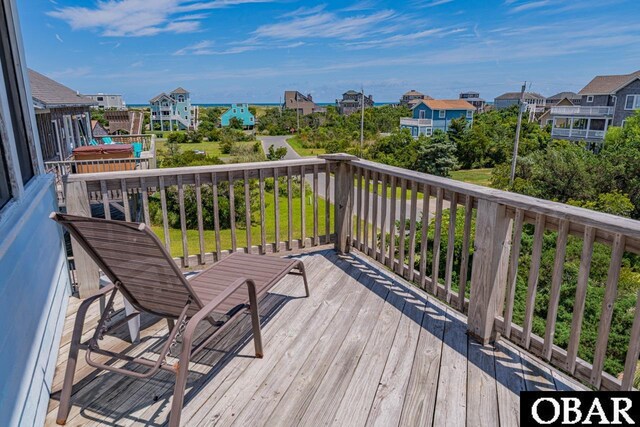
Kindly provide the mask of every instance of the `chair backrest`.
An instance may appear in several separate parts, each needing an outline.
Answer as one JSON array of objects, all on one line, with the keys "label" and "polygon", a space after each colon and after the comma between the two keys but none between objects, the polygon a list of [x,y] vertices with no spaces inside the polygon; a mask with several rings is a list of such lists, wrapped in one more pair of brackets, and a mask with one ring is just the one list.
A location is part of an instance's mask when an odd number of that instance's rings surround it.
[{"label": "chair backrest", "polygon": [[141,155],[143,147],[143,144],[140,142],[135,142],[131,143],[133,149],[134,155],[135,158],[139,158]]},{"label": "chair backrest", "polygon": [[153,232],[143,224],[70,215],[54,212],[50,217],[68,230],[73,238],[83,247],[104,273],[114,283],[119,282],[120,289],[125,296],[137,309],[166,317],[178,317],[190,298],[192,302],[187,315],[191,316],[196,313],[203,305],[182,273]]},{"label": "chair backrest", "polygon": [[109,144],[113,144],[113,141],[111,137],[102,137],[102,139],[103,143],[109,145]]}]

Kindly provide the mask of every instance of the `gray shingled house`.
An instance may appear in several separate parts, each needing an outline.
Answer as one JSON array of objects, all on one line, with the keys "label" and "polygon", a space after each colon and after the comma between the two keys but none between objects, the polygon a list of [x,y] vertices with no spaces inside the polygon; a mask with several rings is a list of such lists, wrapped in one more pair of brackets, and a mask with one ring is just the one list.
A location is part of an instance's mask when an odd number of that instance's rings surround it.
[{"label": "gray shingled house", "polygon": [[86,97],[80,95],[75,91],[33,70],[29,70],[29,77],[33,102],[36,115],[36,122],[44,161],[57,160],[64,160],[71,156],[73,149],[79,146],[88,144],[92,137],[91,128],[90,108],[97,103]]},{"label": "gray shingled house", "polygon": [[582,89],[578,94],[581,98],[578,105],[570,106],[555,106],[551,108],[550,116],[553,123],[552,130],[552,137],[559,139],[582,140],[598,142],[603,140],[609,126],[623,126],[626,119],[640,108],[640,70],[630,74],[597,76]]}]

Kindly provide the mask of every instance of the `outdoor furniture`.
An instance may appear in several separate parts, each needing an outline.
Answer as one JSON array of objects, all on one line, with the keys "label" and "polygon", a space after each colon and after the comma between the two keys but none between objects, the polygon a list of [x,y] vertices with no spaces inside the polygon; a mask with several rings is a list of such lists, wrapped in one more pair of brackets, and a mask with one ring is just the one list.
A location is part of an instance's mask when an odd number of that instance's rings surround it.
[{"label": "outdoor furniture", "polygon": [[111,137],[102,137],[102,142],[107,145],[114,144],[114,143]]},{"label": "outdoor furniture", "polygon": [[[127,161],[123,159],[133,159],[134,153],[134,148],[129,144],[118,144],[106,145],[103,144],[94,146],[91,145],[78,147],[73,150],[73,154],[74,160],[87,161],[93,161],[91,162],[80,163],[76,165],[76,173],[91,173],[113,171],[135,170],[136,164],[136,160]],[[112,162],[109,160],[116,160]]]},{"label": "outdoor furniture", "polygon": [[[288,273],[303,276],[306,295],[310,295],[304,265],[302,260],[235,253],[225,258],[187,281],[156,235],[144,224],[69,215],[54,212],[49,217],[64,226],[113,283],[82,302],[76,316],[57,418],[57,424],[65,424],[69,413],[74,374],[79,350],[86,350],[86,362],[93,367],[138,378],[147,378],[162,370],[173,372],[176,376],[169,426],[179,426],[189,365],[189,361],[230,324],[229,320],[246,308],[250,309],[256,358],[263,357],[258,306],[258,299]],[[138,316],[142,311],[168,319],[169,335],[156,361],[100,349],[98,342],[105,334]],[[108,300],[92,337],[87,342],[81,342],[83,324],[89,305],[106,296]],[[116,321],[112,321],[114,298],[119,292],[137,310]],[[92,358],[92,354],[100,354],[149,368],[145,373],[101,363]],[[193,342],[196,328],[203,319],[218,328],[194,347]],[[179,336],[183,339],[178,363],[170,364],[165,360],[170,350],[178,341]]]}]

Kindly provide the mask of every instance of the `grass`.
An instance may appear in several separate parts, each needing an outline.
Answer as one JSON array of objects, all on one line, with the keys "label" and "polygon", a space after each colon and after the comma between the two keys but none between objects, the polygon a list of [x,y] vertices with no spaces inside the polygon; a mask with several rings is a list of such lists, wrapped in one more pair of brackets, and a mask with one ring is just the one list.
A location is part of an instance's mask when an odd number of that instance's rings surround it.
[{"label": "grass", "polygon": [[[265,192],[265,217],[266,239],[267,243],[275,242],[275,209],[273,193]],[[286,241],[288,237],[288,199],[284,197],[279,197],[279,209],[280,241]],[[292,198],[292,236],[293,240],[301,238],[301,198]],[[169,229],[170,245],[171,256],[178,257],[183,256],[182,234],[180,229]],[[307,191],[305,210],[305,237],[313,237],[313,206],[312,201]],[[198,230],[187,230],[187,238],[188,254],[200,254]],[[318,197],[318,232],[320,236],[325,235],[325,201]],[[205,252],[215,252],[215,230],[204,230]],[[221,250],[232,249],[231,229],[220,230]],[[251,226],[251,242],[253,246],[261,244],[261,229],[259,223]],[[246,247],[246,228],[236,227],[236,239],[237,247]],[[162,225],[155,225],[151,227],[160,240],[164,242],[164,231]],[[333,230],[334,218],[330,213],[330,230]],[[254,220],[259,217],[259,212],[254,216]]]},{"label": "grass", "polygon": [[297,153],[301,156],[306,157],[321,155],[326,153],[326,150],[323,148],[307,148],[303,147],[302,141],[298,137],[294,136],[287,140],[288,143],[293,149]]},{"label": "grass", "polygon": [[[178,144],[182,151],[196,150],[200,150],[205,152],[209,156],[221,157],[220,144],[216,142],[203,141],[202,143],[194,143]],[[156,141],[157,149],[166,149],[166,139],[157,139]]]},{"label": "grass", "polygon": [[455,180],[461,181],[473,184],[485,186],[490,186],[491,175],[493,168],[482,168],[480,169],[460,170],[451,172],[451,178]]}]

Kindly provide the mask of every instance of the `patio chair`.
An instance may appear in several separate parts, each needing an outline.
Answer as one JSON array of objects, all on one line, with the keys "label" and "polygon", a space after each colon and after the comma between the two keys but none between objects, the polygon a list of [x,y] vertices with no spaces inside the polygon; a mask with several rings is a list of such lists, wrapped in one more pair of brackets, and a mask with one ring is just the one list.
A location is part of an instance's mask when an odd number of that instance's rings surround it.
[{"label": "patio chair", "polygon": [[[258,299],[287,274],[302,275],[307,297],[309,292],[304,265],[301,260],[236,253],[230,255],[187,281],[169,254],[154,233],[144,224],[77,216],[53,212],[49,217],[64,226],[113,283],[82,302],[76,316],[57,418],[57,424],[65,424],[69,413],[74,376],[79,350],[85,350],[86,363],[93,367],[138,378],[148,378],[163,369],[176,375],[169,425],[175,427],[179,425],[190,359],[203,349],[230,324],[229,320],[248,307],[251,314],[255,356],[260,359],[263,355],[258,307]],[[169,326],[169,335],[156,360],[130,356],[101,349],[97,343],[106,333],[124,324],[141,313],[150,313],[166,319]],[[85,342],[81,342],[85,317],[90,304],[104,297],[108,298],[93,336]],[[112,322],[114,299],[118,292],[138,311]],[[93,354],[107,355],[115,360],[124,360],[138,367],[149,368],[143,372],[96,361]],[[204,319],[218,328],[193,347],[194,333],[197,327]],[[178,342],[178,338],[182,338],[182,347],[177,364],[169,364],[165,358]]]}]

